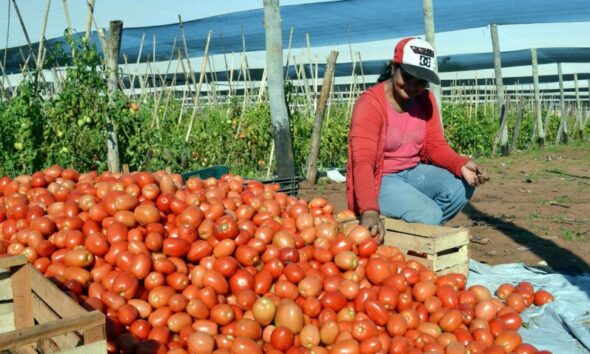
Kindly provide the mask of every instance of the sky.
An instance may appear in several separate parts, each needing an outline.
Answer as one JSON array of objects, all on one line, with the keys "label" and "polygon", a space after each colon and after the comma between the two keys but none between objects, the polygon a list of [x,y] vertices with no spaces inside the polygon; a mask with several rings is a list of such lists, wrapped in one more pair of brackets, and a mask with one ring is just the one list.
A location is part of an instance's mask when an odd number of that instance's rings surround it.
[{"label": "sky", "polygon": [[[163,0],[96,0],[94,15],[98,27],[107,28],[110,21],[116,19],[122,20],[126,28],[147,26],[158,24],[178,23],[178,14],[186,21],[240,11],[262,8],[263,0],[173,0],[174,6],[162,6]],[[517,25],[498,26],[501,51],[524,49],[535,47],[590,47],[590,21],[577,23]],[[31,41],[38,42],[42,31],[43,17],[47,4],[50,4],[45,38],[61,37],[66,26],[64,7],[64,1],[68,3],[68,10],[74,29],[78,31],[85,31],[88,8],[85,0],[20,0],[16,0]],[[492,48],[489,28],[484,27],[457,31],[436,33],[436,46],[438,55],[491,52]],[[0,0],[0,48],[12,47],[26,44],[26,40],[11,0]],[[390,56],[390,51],[399,38],[393,38],[388,40],[362,43],[356,43],[349,48],[335,48],[341,52],[340,61],[350,61],[350,53],[361,52],[363,60],[386,59]],[[493,75],[492,70],[481,70],[477,72],[441,73],[442,79],[484,77]],[[590,63],[586,64],[563,64],[563,74],[578,72],[590,73]],[[264,53],[253,53],[247,58],[252,66],[264,66]],[[530,73],[530,67],[504,69],[504,76],[515,76]],[[315,47],[312,54],[322,62],[333,47]],[[293,5],[329,1],[333,0],[280,0],[281,6]],[[557,74],[557,68],[555,64],[540,65],[539,71],[540,75]],[[573,83],[566,83],[566,87],[573,85]],[[200,65],[196,59],[194,66]]]}]

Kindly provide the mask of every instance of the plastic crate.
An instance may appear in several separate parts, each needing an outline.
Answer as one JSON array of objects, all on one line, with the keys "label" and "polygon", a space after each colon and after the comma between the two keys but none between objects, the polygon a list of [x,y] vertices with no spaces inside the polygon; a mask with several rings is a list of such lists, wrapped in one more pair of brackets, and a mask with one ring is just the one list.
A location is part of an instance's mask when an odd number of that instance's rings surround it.
[{"label": "plastic crate", "polygon": [[[295,176],[291,177],[270,179],[266,179],[262,180],[244,177],[247,180],[257,180],[264,184],[279,184],[279,191],[284,192],[290,195],[298,196],[300,182],[303,181],[303,177],[299,176]],[[229,167],[225,165],[215,165],[203,169],[182,173],[183,182],[185,182],[192,177],[197,177],[203,179],[209,178],[211,177],[219,179],[224,175],[229,173]]]},{"label": "plastic crate", "polygon": [[218,179],[229,172],[229,167],[225,165],[217,165],[211,166],[203,169],[192,171],[186,172],[181,175],[184,182],[186,182],[189,178],[193,177],[197,177],[203,179],[212,177]]},{"label": "plastic crate", "polygon": [[264,180],[260,180],[261,183],[266,184],[279,184],[280,188],[279,187],[279,192],[284,192],[289,195],[298,196],[299,192],[299,185],[302,180],[303,182],[303,177],[299,176],[292,176],[294,177],[279,178]]}]

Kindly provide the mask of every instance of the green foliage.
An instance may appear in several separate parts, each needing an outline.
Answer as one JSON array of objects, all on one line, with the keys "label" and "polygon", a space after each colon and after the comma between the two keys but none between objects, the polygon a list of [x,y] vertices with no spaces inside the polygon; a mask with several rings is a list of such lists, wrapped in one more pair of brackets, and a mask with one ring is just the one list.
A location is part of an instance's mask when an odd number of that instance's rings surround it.
[{"label": "green foliage", "polygon": [[493,104],[480,104],[476,111],[475,107],[466,103],[443,104],[443,119],[446,138],[451,146],[457,151],[463,154],[475,156],[482,156],[491,154],[493,141],[499,126],[497,110]]},{"label": "green foliage", "polygon": [[35,84],[27,77],[18,88],[17,95],[9,102],[3,102],[0,108],[0,174],[7,175],[30,174],[40,168],[42,164],[43,123],[42,118],[43,102]]},{"label": "green foliage", "polygon": [[[159,170],[167,168],[180,173],[219,164],[227,164],[232,172],[251,177],[263,177],[274,165],[274,158],[271,154],[273,143],[273,132],[268,101],[243,104],[242,97],[233,97],[226,103],[214,105],[200,104],[195,111],[192,104],[184,106],[181,100],[176,99],[173,91],[165,90],[142,97],[138,111],[130,108],[131,100],[120,92],[109,96],[106,80],[108,73],[94,47],[68,38],[67,46],[50,51],[49,57],[64,57],[55,53],[60,51],[68,53],[65,79],[56,95],[48,97],[38,88],[35,72],[26,72],[15,96],[9,100],[0,102],[0,175],[30,174],[54,163],[82,171],[107,169],[107,133],[111,120],[118,136],[120,161],[132,170]],[[467,102],[443,102],[444,133],[451,146],[460,153],[475,156],[489,156],[499,127],[499,116],[495,103],[486,103],[476,106]],[[348,136],[350,120],[350,108],[347,102],[331,102],[323,121],[318,169],[345,167],[347,160]],[[307,166],[314,118],[307,99],[288,82],[285,87],[296,172],[303,175]],[[517,142],[518,150],[534,146],[534,113],[526,105]],[[559,125],[559,118],[554,111],[545,111],[541,112],[544,120],[549,116],[549,124],[546,134],[546,144],[554,142]],[[511,109],[508,115],[509,139],[516,120],[516,109]],[[570,134],[574,123],[569,120]],[[590,124],[584,134],[590,134]]]}]

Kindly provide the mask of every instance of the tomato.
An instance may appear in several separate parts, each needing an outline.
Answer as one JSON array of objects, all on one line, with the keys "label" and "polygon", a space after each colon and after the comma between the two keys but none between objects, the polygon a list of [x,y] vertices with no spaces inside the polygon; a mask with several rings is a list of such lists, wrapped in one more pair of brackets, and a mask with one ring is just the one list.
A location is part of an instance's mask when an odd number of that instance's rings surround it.
[{"label": "tomato", "polygon": [[288,328],[283,326],[277,326],[272,332],[270,342],[273,347],[282,351],[286,351],[293,346],[294,335],[292,331]]},{"label": "tomato", "polygon": [[448,308],[456,308],[459,303],[459,297],[457,292],[454,287],[448,284],[439,285],[436,290],[436,295],[441,301],[441,305]]},{"label": "tomato", "polygon": [[369,320],[358,320],[354,322],[352,329],[352,334],[355,339],[359,341],[362,341],[369,338],[375,337],[378,335],[378,331],[377,327],[373,321]]},{"label": "tomato", "polygon": [[281,300],[276,309],[275,322],[276,326],[284,326],[291,330],[294,334],[298,334],[302,329],[304,324],[304,320],[303,313],[301,309],[294,301],[289,299]]},{"label": "tomato", "polygon": [[115,278],[112,285],[111,290],[114,292],[119,294],[128,300],[133,298],[137,293],[139,287],[139,283],[136,277],[132,274],[128,272],[124,271],[118,274]]},{"label": "tomato", "polygon": [[550,303],[554,301],[554,296],[545,290],[542,289],[537,291],[534,294],[534,304],[537,306],[541,306],[545,304]]},{"label": "tomato", "polygon": [[377,325],[384,326],[387,322],[389,316],[385,307],[385,306],[374,300],[369,299],[365,303],[365,311],[371,320],[373,320]]},{"label": "tomato", "polygon": [[428,280],[424,281],[420,281],[413,285],[412,294],[415,300],[420,302],[424,302],[428,298],[436,294],[437,288],[434,282]]},{"label": "tomato", "polygon": [[506,299],[508,295],[515,291],[515,287],[511,284],[507,283],[504,283],[500,285],[496,291],[496,295],[499,299],[504,300]]},{"label": "tomato", "polygon": [[388,277],[392,274],[391,269],[387,261],[381,258],[376,257],[369,259],[365,269],[367,278],[373,285],[379,285]]},{"label": "tomato", "polygon": [[209,353],[213,352],[215,345],[215,341],[212,335],[207,333],[201,332],[194,332],[187,338],[187,342],[188,348],[191,353]]},{"label": "tomato", "polygon": [[333,291],[327,291],[323,294],[321,298],[322,306],[325,308],[329,308],[335,311],[340,311],[346,305],[347,301],[346,297],[338,290]]},{"label": "tomato", "polygon": [[238,224],[232,217],[228,215],[224,215],[216,219],[214,224],[213,231],[213,236],[220,240],[225,239],[229,239],[233,238],[237,235],[239,231]]},{"label": "tomato", "polygon": [[505,331],[496,337],[493,343],[499,345],[507,352],[505,353],[510,353],[516,349],[522,342],[522,338],[517,332],[513,331]]},{"label": "tomato", "polygon": [[186,255],[189,251],[190,247],[190,243],[183,239],[179,238],[166,238],[163,242],[162,250],[165,255],[173,257],[182,257]]}]

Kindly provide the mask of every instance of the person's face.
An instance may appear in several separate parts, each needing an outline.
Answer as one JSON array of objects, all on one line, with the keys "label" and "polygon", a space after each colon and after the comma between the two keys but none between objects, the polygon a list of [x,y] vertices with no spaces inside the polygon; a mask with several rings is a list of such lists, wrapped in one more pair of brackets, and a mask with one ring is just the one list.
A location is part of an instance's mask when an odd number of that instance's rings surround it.
[{"label": "person's face", "polygon": [[394,74],[392,79],[394,96],[402,101],[408,100],[418,95],[427,87],[428,83],[426,80],[416,78],[407,72],[400,66],[395,69]]}]

